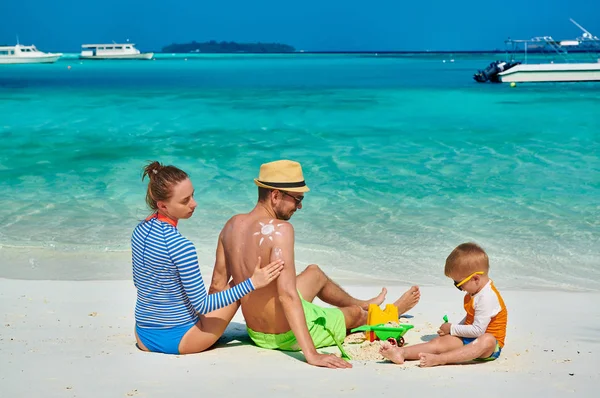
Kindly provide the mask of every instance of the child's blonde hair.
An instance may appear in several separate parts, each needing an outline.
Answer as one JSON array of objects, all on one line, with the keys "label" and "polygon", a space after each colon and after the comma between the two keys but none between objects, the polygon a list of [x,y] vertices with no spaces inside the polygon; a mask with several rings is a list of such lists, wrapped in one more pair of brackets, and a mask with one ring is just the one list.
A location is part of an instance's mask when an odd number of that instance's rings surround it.
[{"label": "child's blonde hair", "polygon": [[449,277],[452,275],[462,274],[467,275],[477,272],[482,271],[487,275],[489,268],[489,260],[485,251],[478,245],[471,242],[460,244],[455,248],[446,259],[445,268],[445,275]]}]

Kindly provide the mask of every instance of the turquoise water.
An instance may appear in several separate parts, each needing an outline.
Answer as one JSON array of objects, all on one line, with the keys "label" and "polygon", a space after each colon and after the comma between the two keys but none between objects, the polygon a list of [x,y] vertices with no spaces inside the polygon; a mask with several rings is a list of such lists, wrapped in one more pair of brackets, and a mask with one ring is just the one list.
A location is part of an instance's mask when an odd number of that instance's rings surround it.
[{"label": "turquoise water", "polygon": [[[0,67],[0,276],[31,271],[28,263],[10,263],[3,253],[41,248],[42,258],[62,251],[101,257],[106,252],[123,252],[123,262],[110,265],[109,277],[129,278],[130,266],[127,259],[130,233],[137,222],[146,215],[141,169],[146,161],[155,159],[181,167],[192,176],[200,206],[192,219],[181,223],[181,231],[198,246],[203,267],[210,267],[219,230],[232,214],[251,210],[256,198],[255,178],[261,163],[283,158],[301,161],[310,190],[303,209],[294,216],[298,268],[315,261],[332,273],[429,284],[448,284],[443,274],[444,259],[456,245],[473,239],[488,250],[493,276],[497,283],[510,287],[600,288],[600,84],[522,84],[512,90],[508,85],[476,84],[471,77],[476,69],[485,67],[495,56],[438,56],[377,57],[308,55],[290,56],[161,57],[151,62],[100,62],[65,59],[51,65],[28,65]],[[81,260],[50,270],[66,277],[73,269],[90,279],[100,272],[101,263]],[[34,277],[47,278],[49,271],[38,258]]]}]

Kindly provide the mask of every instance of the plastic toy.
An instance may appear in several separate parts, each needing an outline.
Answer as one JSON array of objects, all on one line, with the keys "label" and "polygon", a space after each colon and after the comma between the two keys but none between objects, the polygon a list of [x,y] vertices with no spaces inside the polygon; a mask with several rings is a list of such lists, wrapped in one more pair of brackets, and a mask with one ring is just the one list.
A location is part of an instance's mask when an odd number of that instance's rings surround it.
[{"label": "plastic toy", "polygon": [[326,319],[323,317],[319,317],[313,321],[314,323],[323,327],[329,334],[333,340],[340,351],[341,355],[341,358],[346,360],[350,360],[352,359],[344,349],[342,343],[339,342],[335,337],[335,336],[327,326],[326,323]]},{"label": "plastic toy", "polygon": [[374,304],[370,304],[368,310],[367,325],[375,325],[384,324],[390,322],[397,323],[399,318],[398,310],[396,306],[392,304],[387,304],[383,312],[378,305]]},{"label": "plastic toy", "polygon": [[[383,311],[378,305],[374,304],[370,304],[368,310],[367,324],[372,326],[377,325],[382,325],[386,323],[398,323],[398,310],[396,306],[392,304],[387,304]],[[365,332],[365,338],[372,342],[377,338],[374,331],[370,330]]]},{"label": "plastic toy", "polygon": [[396,327],[388,327],[383,324],[377,325],[364,325],[351,330],[352,333],[362,331],[366,332],[367,337],[371,343],[376,339],[389,341],[391,343],[400,347],[403,346],[405,342],[403,336],[406,332],[414,327],[413,325],[405,324],[400,324]]}]

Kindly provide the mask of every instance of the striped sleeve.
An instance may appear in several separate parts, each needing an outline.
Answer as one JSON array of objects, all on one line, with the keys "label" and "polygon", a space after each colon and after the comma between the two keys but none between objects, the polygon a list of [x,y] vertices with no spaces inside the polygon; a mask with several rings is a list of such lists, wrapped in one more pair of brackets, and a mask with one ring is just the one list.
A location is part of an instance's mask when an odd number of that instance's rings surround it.
[{"label": "striped sleeve", "polygon": [[229,289],[209,295],[208,296],[199,268],[195,246],[188,240],[179,235],[179,239],[174,239],[169,242],[169,254],[179,273],[183,287],[195,311],[201,314],[206,314],[213,311],[230,305],[255,289],[250,279],[247,280]]}]

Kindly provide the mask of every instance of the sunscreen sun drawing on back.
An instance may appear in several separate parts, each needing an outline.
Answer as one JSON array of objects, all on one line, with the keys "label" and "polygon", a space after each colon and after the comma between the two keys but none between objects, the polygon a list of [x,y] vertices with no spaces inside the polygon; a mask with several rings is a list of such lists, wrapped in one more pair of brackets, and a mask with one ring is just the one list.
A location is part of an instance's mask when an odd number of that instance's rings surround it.
[{"label": "sunscreen sun drawing on back", "polygon": [[260,247],[265,240],[266,237],[271,241],[273,241],[273,235],[277,235],[281,236],[282,234],[275,229],[279,228],[282,224],[274,224],[273,218],[269,223],[265,224],[266,223],[259,222],[261,229],[257,232],[253,234],[255,236],[262,235],[259,242]]}]

